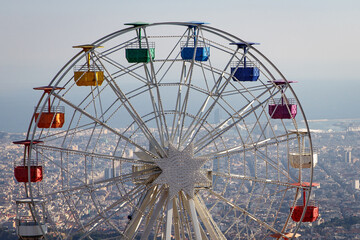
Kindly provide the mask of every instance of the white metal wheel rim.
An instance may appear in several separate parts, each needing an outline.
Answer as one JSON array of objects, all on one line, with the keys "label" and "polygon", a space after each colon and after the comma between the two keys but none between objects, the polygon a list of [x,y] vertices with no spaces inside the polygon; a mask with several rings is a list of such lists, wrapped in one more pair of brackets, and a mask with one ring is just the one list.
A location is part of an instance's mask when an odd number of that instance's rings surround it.
[{"label": "white metal wheel rim", "polygon": [[[129,31],[129,32],[134,30],[135,29],[131,28],[127,30],[121,30],[117,33],[111,34],[96,42],[94,43],[96,44],[100,43],[105,45],[106,42],[110,41],[114,38],[115,39],[118,35],[125,34]],[[56,86],[60,86],[61,82],[65,76],[66,75],[62,76],[61,75],[64,71],[60,71],[59,73],[54,79],[51,84],[55,84]],[[30,125],[29,130],[29,135],[33,140],[37,139],[37,135],[36,131],[37,129]],[[202,27],[205,32],[208,31],[208,33],[219,31],[218,33],[222,35],[226,34],[222,31],[212,28],[206,26],[202,26]],[[145,27],[147,28],[151,29],[152,26],[164,26],[169,24],[166,23],[160,23],[156,24],[153,24]],[[31,187],[28,194],[35,197],[38,196],[31,191],[32,188],[36,189],[32,186],[36,184],[27,184]],[[169,25],[175,26],[184,26],[189,25],[186,23],[173,23]],[[307,174],[310,176],[307,176],[309,180],[307,181],[312,182],[312,168],[311,168],[309,173]],[[69,64],[64,66],[65,71],[70,69],[71,69],[70,65],[74,63],[70,61]],[[234,41],[239,39],[234,39],[229,33],[226,37]],[[302,114],[305,121],[305,127],[308,128],[306,122],[306,120],[302,111],[298,115]],[[275,70],[271,70],[281,76],[283,75],[279,72],[275,72],[277,71],[276,67]],[[295,94],[292,91],[291,87],[290,86],[288,90],[291,94]],[[296,129],[297,127],[297,123],[293,120],[293,124]],[[262,182],[268,180],[266,179],[260,179],[257,181]],[[295,231],[297,230],[300,224],[297,224],[295,228],[294,227]],[[75,56],[75,61],[80,60],[78,56]],[[253,54],[257,53],[257,52],[254,48],[254,52]],[[267,66],[273,67],[271,63]],[[264,72],[271,72],[268,70],[264,70]],[[245,178],[248,182],[250,178]],[[251,181],[255,181],[257,179],[251,179]],[[38,105],[41,106],[41,100]],[[298,101],[297,102],[297,103],[300,108],[300,105]],[[311,140],[309,135],[310,144],[311,144]],[[238,176],[231,176],[234,177],[240,177]],[[285,182],[281,182],[282,185]],[[45,135],[47,134],[49,133],[45,133]],[[276,231],[280,231],[280,228],[279,230]],[[230,176],[229,174],[228,177]]]}]

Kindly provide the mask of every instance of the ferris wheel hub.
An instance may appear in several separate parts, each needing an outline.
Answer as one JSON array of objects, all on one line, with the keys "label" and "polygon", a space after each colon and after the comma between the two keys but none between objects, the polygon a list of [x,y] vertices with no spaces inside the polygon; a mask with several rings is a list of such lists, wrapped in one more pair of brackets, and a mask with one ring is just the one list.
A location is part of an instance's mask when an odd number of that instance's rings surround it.
[{"label": "ferris wheel hub", "polygon": [[194,148],[193,144],[189,144],[183,151],[178,150],[171,144],[169,144],[168,152],[167,157],[155,160],[155,164],[159,166],[162,172],[159,176],[154,182],[154,184],[166,184],[169,189],[169,199],[171,199],[177,195],[179,191],[183,191],[187,194],[192,198],[194,195],[194,189],[196,185],[203,185],[209,182],[209,179],[202,173],[200,169],[209,158],[203,157],[194,157]]}]

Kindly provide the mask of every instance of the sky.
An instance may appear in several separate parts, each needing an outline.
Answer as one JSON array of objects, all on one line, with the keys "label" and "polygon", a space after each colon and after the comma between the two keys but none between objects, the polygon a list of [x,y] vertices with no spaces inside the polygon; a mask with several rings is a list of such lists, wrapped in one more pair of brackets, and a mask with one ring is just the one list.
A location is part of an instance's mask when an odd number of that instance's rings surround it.
[{"label": "sky", "polygon": [[0,11],[0,44],[2,48],[0,55],[0,131],[13,132],[23,132],[27,130],[34,107],[41,94],[31,88],[48,84],[61,67],[77,52],[71,46],[92,42],[108,34],[125,27],[124,23],[137,21],[152,22],[179,21],[202,21],[210,23],[213,27],[221,29],[248,41],[260,42],[258,49],[274,63],[289,80],[299,81],[293,86],[308,119],[360,118],[360,111],[357,105],[360,101],[360,78],[357,70],[360,65],[360,1],[356,0],[235,0],[224,1],[206,0],[192,1],[188,0],[176,1],[145,0],[129,1],[110,0],[98,1],[93,0],[33,1],[19,0],[15,1],[2,1]]}]

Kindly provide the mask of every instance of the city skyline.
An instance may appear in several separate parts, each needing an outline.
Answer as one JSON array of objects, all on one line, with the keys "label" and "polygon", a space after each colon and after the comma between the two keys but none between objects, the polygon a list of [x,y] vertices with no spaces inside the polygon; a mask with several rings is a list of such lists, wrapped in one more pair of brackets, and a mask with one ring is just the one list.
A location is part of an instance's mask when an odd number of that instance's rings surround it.
[{"label": "city skyline", "polygon": [[[359,157],[360,151],[358,144],[360,140],[360,130],[353,128],[348,128],[350,131],[344,131],[326,132],[327,128],[323,128],[324,132],[318,133],[313,133],[314,145],[319,153],[319,161],[314,170],[314,182],[320,183],[320,187],[312,190],[312,199],[316,201],[319,207],[319,219],[315,222],[311,224],[307,223],[303,223],[300,229],[301,238],[307,239],[310,237],[320,239],[321,236],[328,240],[331,237],[344,237],[355,239],[359,232],[359,222],[360,218],[358,200],[359,202],[360,193],[356,184],[359,179],[359,175],[357,171],[360,163]],[[9,230],[13,229],[12,219],[15,217],[13,200],[19,195],[19,188],[18,183],[13,178],[14,174],[12,170],[13,166],[13,160],[18,158],[22,154],[23,149],[11,143],[12,140],[17,140],[23,134],[2,134],[0,137],[0,149],[5,157],[1,169],[4,179],[12,179],[9,181],[4,181],[0,186],[3,191],[0,196],[1,206],[1,210],[8,214],[2,214],[3,230],[6,225]],[[342,124],[345,128],[352,125],[347,122],[339,121],[333,125]],[[48,172],[43,176],[47,179],[51,178],[55,180],[52,173]],[[352,154],[351,161],[346,158],[346,154],[351,149]],[[102,168],[100,176],[106,179],[106,171]],[[106,201],[110,200],[112,195],[106,194]],[[285,213],[288,211],[286,203],[283,210]],[[81,146],[81,141],[77,141],[76,145]],[[126,218],[127,215],[123,213],[122,217]]]},{"label": "city skyline", "polygon": [[0,111],[7,114],[2,114],[0,131],[19,132],[26,131],[35,105],[40,97],[39,92],[33,91],[33,87],[47,85],[59,70],[78,51],[71,48],[78,44],[92,42],[108,34],[125,27],[123,23],[141,20],[149,22],[202,20],[210,23],[212,27],[225,30],[243,39],[262,43],[257,48],[275,64],[289,80],[299,81],[293,87],[303,107],[308,119],[339,118],[360,118],[360,113],[353,110],[354,104],[360,100],[357,90],[360,86],[354,70],[360,61],[358,56],[353,53],[359,52],[359,34],[354,30],[360,27],[360,3],[356,1],[306,1],[298,2],[261,0],[250,2],[229,1],[221,5],[214,1],[192,3],[188,1],[180,3],[170,3],[162,4],[158,1],[130,3],[122,4],[112,1],[93,7],[94,1],[70,3],[66,1],[61,3],[23,2],[7,2],[1,10],[1,28],[5,34],[0,40],[4,48],[0,64],[0,70],[2,74],[0,96]]}]

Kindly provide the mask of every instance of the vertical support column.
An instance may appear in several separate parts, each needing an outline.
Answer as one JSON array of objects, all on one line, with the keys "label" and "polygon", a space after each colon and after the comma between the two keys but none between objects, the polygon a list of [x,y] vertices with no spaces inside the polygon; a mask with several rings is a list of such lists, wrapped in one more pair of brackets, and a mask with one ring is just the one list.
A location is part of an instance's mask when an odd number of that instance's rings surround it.
[{"label": "vertical support column", "polygon": [[173,201],[173,217],[175,238],[176,240],[180,240],[181,239],[180,236],[180,231],[179,220],[179,216],[177,200],[174,196]]},{"label": "vertical support column", "polygon": [[[197,40],[196,37],[196,27],[194,27],[194,50],[195,52],[196,41]],[[197,53],[195,53],[195,54],[196,54]]]},{"label": "vertical support column", "polygon": [[48,95],[48,113],[52,112],[51,111],[51,103],[50,96],[50,92],[45,90],[45,93],[49,94]]},{"label": "vertical support column", "polygon": [[190,208],[191,217],[195,234],[195,239],[197,240],[201,240],[201,236],[199,224],[195,208],[194,200],[192,198],[188,199],[188,200]]},{"label": "vertical support column", "polygon": [[194,199],[195,206],[201,220],[210,236],[210,239],[217,239],[226,240],[226,238],[221,231],[213,219],[210,213],[206,207],[203,201],[199,196],[195,196]]},{"label": "vertical support column", "polygon": [[303,206],[305,206],[306,200],[306,192],[307,191],[303,190]]},{"label": "vertical support column", "polygon": [[168,193],[167,191],[163,191],[159,200],[155,208],[147,225],[145,230],[142,235],[141,240],[147,240],[151,230],[153,227],[160,212],[163,207],[165,201],[168,195]]},{"label": "vertical support column", "polygon": [[141,28],[139,28],[138,35],[139,48],[141,49],[142,48],[141,45],[141,37],[142,39],[141,32]]},{"label": "vertical support column", "polygon": [[124,233],[125,238],[131,239],[133,238],[135,233],[138,229],[144,216],[144,212],[147,207],[152,205],[154,202],[156,198],[157,187],[155,186],[148,190],[145,196],[142,201],[139,205],[140,206],[136,208],[134,212],[134,215],[125,230]]},{"label": "vertical support column", "polygon": [[87,54],[87,64],[89,70],[90,68],[90,62],[91,58],[90,53],[89,51]]},{"label": "vertical support column", "polygon": [[169,197],[167,205],[166,217],[166,221],[165,238],[167,240],[171,240],[171,229],[172,225],[173,211],[173,202]]},{"label": "vertical support column", "polygon": [[244,50],[244,68],[246,68],[246,59],[247,47],[245,46],[243,50]]}]

